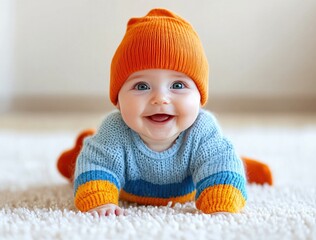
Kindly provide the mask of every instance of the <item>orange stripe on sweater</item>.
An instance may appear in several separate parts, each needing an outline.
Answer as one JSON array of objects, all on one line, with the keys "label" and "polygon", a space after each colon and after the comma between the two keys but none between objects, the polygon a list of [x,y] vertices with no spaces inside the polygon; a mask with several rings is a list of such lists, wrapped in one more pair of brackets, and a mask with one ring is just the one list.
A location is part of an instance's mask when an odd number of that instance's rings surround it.
[{"label": "orange stripe on sweater", "polygon": [[183,203],[194,200],[194,199],[196,192],[197,191],[194,191],[190,193],[183,196],[177,197],[164,198],[144,197],[131,194],[123,190],[121,190],[120,195],[120,199],[123,200],[131,202],[133,202],[144,205],[149,205],[164,206],[168,204],[170,202],[172,202],[173,206],[176,203]]}]

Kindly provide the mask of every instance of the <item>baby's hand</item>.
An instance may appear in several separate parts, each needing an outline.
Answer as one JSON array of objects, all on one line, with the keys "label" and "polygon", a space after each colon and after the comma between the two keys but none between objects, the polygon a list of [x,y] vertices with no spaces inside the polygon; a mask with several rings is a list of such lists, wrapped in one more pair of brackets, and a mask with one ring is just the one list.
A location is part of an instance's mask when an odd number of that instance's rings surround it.
[{"label": "baby's hand", "polygon": [[104,216],[108,216],[112,214],[115,214],[117,216],[126,215],[126,211],[121,208],[118,206],[114,204],[104,204],[106,205],[102,205],[88,211],[90,213],[94,216],[96,217],[99,216],[99,217]]}]

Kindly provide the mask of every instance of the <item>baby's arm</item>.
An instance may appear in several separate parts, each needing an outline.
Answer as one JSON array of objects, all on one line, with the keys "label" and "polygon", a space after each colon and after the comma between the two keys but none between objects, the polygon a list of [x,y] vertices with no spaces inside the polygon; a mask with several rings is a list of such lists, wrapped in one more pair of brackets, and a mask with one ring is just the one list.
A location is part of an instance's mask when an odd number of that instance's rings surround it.
[{"label": "baby's arm", "polygon": [[101,217],[102,216],[106,216],[113,215],[113,214],[117,216],[126,215],[127,213],[125,210],[114,204],[105,204],[92,209],[88,211],[88,212],[92,214],[92,215],[97,217],[97,216]]},{"label": "baby's arm", "polygon": [[221,142],[213,143],[213,149],[208,151],[213,152],[213,154],[209,155],[209,159],[207,159],[207,153],[205,148],[200,149],[202,153],[198,158],[196,165],[194,177],[196,182],[197,191],[196,198],[196,207],[205,213],[229,212],[232,213],[237,213],[245,206],[247,198],[246,189],[245,187],[246,181],[242,162],[236,155],[231,144],[223,138]]},{"label": "baby's arm", "polygon": [[192,134],[196,139],[195,141],[198,145],[194,148],[190,165],[190,170],[192,174],[193,180],[196,186],[196,207],[205,213],[211,213],[228,212],[235,213],[240,211],[245,206],[247,198],[245,173],[243,164],[241,160],[237,155],[231,142],[222,135],[220,128],[214,116],[207,112],[202,112],[198,120],[192,128]]},{"label": "baby's arm", "polygon": [[[117,124],[118,120],[115,117],[115,115],[110,115],[103,123],[100,128],[94,136],[85,139],[82,149],[77,159],[74,181],[74,198],[77,209],[83,212],[87,212],[94,209],[97,214],[105,214],[110,213],[112,208],[106,210],[102,207],[99,209],[100,206],[105,206],[109,204],[114,204],[118,206],[119,192],[124,183],[125,159],[122,141],[122,133],[117,128],[123,129]],[[114,211],[115,214],[120,214],[121,211]],[[120,208],[116,206],[115,210],[120,209]]]}]

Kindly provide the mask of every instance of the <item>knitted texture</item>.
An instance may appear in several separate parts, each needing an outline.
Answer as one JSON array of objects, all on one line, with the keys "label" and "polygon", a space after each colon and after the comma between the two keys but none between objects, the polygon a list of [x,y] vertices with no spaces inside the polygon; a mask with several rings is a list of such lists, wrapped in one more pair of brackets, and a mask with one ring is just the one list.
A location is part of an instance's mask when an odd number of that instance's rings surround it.
[{"label": "knitted texture", "polygon": [[133,18],[129,20],[124,38],[117,49],[112,60],[111,66],[110,89],[110,98],[113,104],[117,105],[118,94],[122,86],[129,76],[134,72],[146,69],[166,69],[178,71],[183,73],[190,77],[195,83],[201,95],[201,104],[204,105],[208,97],[208,74],[209,76],[208,64],[201,41],[193,28],[187,21],[173,13],[164,9],[152,9],[146,16],[139,18]]},{"label": "knitted texture", "polygon": [[223,137],[216,121],[212,114],[204,110],[201,110],[195,123],[188,129],[181,133],[172,147],[162,152],[153,151],[146,146],[138,134],[129,128],[124,122],[119,112],[114,112],[106,118],[95,135],[85,139],[82,151],[78,157],[76,166],[74,186],[75,204],[79,210],[86,211],[97,206],[108,203],[113,203],[117,204],[119,197],[123,200],[144,204],[157,205],[166,205],[169,201],[181,203],[195,199],[197,208],[206,213],[222,211],[231,212],[239,212],[245,204],[247,197],[245,186],[246,182],[243,164],[235,152],[231,143]]}]

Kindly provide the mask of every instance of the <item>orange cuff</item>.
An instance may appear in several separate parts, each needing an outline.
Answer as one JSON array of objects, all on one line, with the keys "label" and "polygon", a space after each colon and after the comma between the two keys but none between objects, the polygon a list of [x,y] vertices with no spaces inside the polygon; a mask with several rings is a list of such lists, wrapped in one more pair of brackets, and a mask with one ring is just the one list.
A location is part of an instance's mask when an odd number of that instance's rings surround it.
[{"label": "orange cuff", "polygon": [[75,205],[80,211],[85,212],[97,207],[105,204],[112,203],[118,205],[119,191],[116,186],[112,183],[108,181],[100,180],[95,180],[86,183],[80,186],[79,187],[75,195]]},{"label": "orange cuff", "polygon": [[245,205],[246,201],[241,192],[236,188],[231,185],[215,185],[204,190],[199,197],[196,202],[196,207],[200,210],[205,213],[226,212],[235,213],[239,212]]}]

